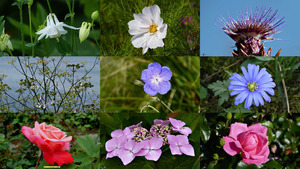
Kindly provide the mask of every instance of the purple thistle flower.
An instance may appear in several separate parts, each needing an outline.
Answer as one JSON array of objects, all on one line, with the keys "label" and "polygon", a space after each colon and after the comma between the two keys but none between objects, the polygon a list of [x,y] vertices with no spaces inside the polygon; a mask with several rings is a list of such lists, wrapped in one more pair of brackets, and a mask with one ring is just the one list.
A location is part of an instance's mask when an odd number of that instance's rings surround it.
[{"label": "purple thistle flower", "polygon": [[148,69],[143,70],[142,73],[141,78],[145,83],[144,87],[144,91],[148,94],[152,96],[156,95],[157,93],[162,94],[162,95],[167,93],[170,89],[171,87],[171,83],[168,81],[171,79],[172,75],[172,73],[169,68],[165,66],[161,67],[162,66],[158,63],[156,62],[152,63],[151,62],[148,66]]},{"label": "purple thistle flower", "polygon": [[270,94],[270,95],[274,95],[274,91],[273,89],[276,85],[273,81],[271,74],[268,73],[264,67],[260,71],[259,69],[259,65],[249,64],[248,65],[248,71],[243,67],[241,68],[243,72],[244,76],[242,76],[236,73],[234,73],[232,77],[228,78],[232,81],[230,81],[230,85],[228,88],[229,90],[233,90],[230,95],[238,95],[235,99],[235,105],[237,105],[241,103],[246,99],[244,107],[248,109],[249,109],[253,102],[253,100],[255,104],[258,108],[259,104],[264,105],[264,100],[263,102],[262,96],[266,101],[270,102],[271,101],[270,97],[266,94],[266,92]]},{"label": "purple thistle flower", "polygon": [[[278,10],[274,11],[270,8],[268,10],[265,8],[261,8],[261,10],[256,9],[254,13],[249,14],[247,10],[245,16],[241,15],[239,19],[235,20],[230,15],[228,23],[223,17],[219,20],[221,24],[223,24],[222,30],[233,39],[236,43],[237,49],[232,52],[234,56],[270,56],[271,50],[273,48],[269,48],[267,52],[265,52],[264,47],[261,40],[276,40],[269,36],[276,33],[284,26],[283,22],[284,17],[278,20],[276,16]],[[280,54],[281,49],[277,52],[276,56]]]},{"label": "purple thistle flower", "polygon": [[168,135],[168,141],[170,145],[170,148],[172,155],[180,155],[185,154],[189,156],[195,156],[194,152],[194,148],[189,143],[187,136],[183,135]]}]

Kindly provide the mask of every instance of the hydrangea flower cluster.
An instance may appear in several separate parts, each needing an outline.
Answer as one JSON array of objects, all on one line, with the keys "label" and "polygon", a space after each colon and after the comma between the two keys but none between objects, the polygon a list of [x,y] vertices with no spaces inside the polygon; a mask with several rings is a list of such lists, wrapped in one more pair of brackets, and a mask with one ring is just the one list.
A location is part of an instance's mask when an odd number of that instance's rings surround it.
[{"label": "hydrangea flower cluster", "polygon": [[[141,126],[142,122],[138,123],[138,124],[127,127],[123,130],[119,129],[112,132],[111,135],[112,139],[108,140],[105,145],[107,153],[106,158],[111,158],[116,156],[120,158],[124,165],[126,165],[133,161],[136,156],[144,156],[148,160],[157,161],[160,157],[162,153],[161,148],[164,145],[168,144],[172,154],[175,155],[180,155],[185,154],[190,156],[194,156],[194,148],[189,144],[188,135],[192,132],[190,128],[184,127],[185,123],[179,120],[169,118],[170,120],[162,121],[164,120],[154,120],[154,123],[149,131]],[[178,132],[185,135],[171,135],[171,128],[174,132]],[[171,121],[172,127],[169,126]]]}]

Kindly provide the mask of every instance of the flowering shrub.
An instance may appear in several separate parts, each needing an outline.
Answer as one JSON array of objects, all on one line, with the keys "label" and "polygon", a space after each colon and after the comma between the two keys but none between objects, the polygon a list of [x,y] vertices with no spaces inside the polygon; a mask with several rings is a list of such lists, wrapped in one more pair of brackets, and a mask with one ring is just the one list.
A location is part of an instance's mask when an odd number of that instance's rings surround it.
[{"label": "flowering shrub", "polygon": [[[148,130],[140,126],[142,122],[136,125],[126,127],[123,131],[119,129],[112,132],[111,135],[112,139],[108,140],[105,144],[105,147],[107,152],[106,158],[117,156],[121,159],[124,165],[128,164],[137,156],[145,156],[146,159],[149,160],[157,161],[160,157],[162,153],[161,149],[160,149],[163,145],[168,144],[173,155],[180,155],[183,153],[190,156],[195,156],[194,149],[189,143],[187,136],[192,132],[190,128],[184,127],[185,123],[179,120],[174,119],[170,117],[171,124],[173,125],[171,128],[167,125],[170,123],[169,120],[165,121],[155,119],[149,133]],[[184,132],[185,135],[171,135],[171,130],[181,133],[184,131],[188,130],[188,133]],[[177,123],[181,124],[179,128],[178,127]],[[175,125],[174,127],[173,122]]]},{"label": "flowering shrub", "polygon": [[[135,113],[114,113],[116,114],[101,113],[100,127],[102,132],[100,133],[101,141],[101,167],[114,169],[115,168],[121,168],[128,167],[143,168],[143,166],[148,166],[152,168],[162,168],[180,166],[179,168],[186,168],[199,167],[200,166],[199,161],[199,115],[195,113],[186,114],[182,114],[173,118],[169,115],[169,120],[160,120],[168,114],[164,113],[157,114],[143,113],[139,114]],[[171,122],[183,123],[186,122],[186,124],[178,126],[174,126]],[[179,132],[188,130],[189,130],[188,134],[185,135]],[[139,120],[143,120],[135,125],[129,125]],[[124,126],[124,129],[119,129],[119,126]],[[176,131],[178,129],[181,131]]]}]

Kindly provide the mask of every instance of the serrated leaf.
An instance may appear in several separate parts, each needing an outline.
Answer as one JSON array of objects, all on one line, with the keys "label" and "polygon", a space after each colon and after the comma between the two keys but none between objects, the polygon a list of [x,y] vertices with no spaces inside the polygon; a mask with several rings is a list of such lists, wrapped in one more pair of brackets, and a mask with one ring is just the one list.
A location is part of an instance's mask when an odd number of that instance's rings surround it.
[{"label": "serrated leaf", "polygon": [[239,105],[232,107],[226,109],[225,112],[230,113],[254,113],[252,111],[243,107],[243,104],[239,104]]},{"label": "serrated leaf", "polygon": [[205,87],[201,86],[200,87],[200,99],[202,99],[206,98],[207,94],[207,91]]},{"label": "serrated leaf", "polygon": [[216,81],[215,83],[208,85],[208,88],[212,90],[213,90],[214,94],[214,96],[218,96],[220,97],[218,103],[218,105],[222,105],[225,101],[228,101],[230,94],[230,90],[229,92],[228,88],[230,84],[230,80],[229,79],[225,81]]}]

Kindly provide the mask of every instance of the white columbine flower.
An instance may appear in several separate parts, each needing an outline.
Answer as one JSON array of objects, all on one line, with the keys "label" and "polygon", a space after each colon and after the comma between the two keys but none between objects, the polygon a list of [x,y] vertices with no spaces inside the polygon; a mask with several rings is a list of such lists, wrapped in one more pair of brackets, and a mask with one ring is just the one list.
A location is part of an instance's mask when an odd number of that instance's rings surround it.
[{"label": "white columbine flower", "polygon": [[62,27],[66,27],[72,29],[78,30],[80,28],[76,28],[72,26],[70,26],[62,22],[59,22],[59,21],[54,13],[53,12],[51,17],[51,14],[49,14],[46,19],[47,21],[47,26],[41,30],[35,33],[41,36],[37,39],[40,40],[45,36],[46,36],[46,40],[48,37],[57,39],[62,35],[67,33],[67,31]]},{"label": "white columbine flower", "polygon": [[129,22],[128,21],[129,29],[129,34],[134,35],[131,40],[134,47],[138,48],[142,47],[143,49],[143,54],[147,53],[148,48],[154,49],[158,47],[163,47],[164,45],[163,39],[166,37],[167,29],[167,24],[163,24],[163,20],[160,16],[160,9],[157,5],[153,5],[153,6],[143,8],[142,13],[143,14],[134,14],[135,19]]}]

